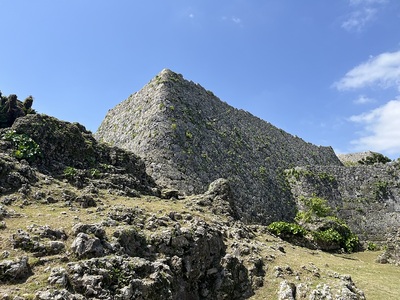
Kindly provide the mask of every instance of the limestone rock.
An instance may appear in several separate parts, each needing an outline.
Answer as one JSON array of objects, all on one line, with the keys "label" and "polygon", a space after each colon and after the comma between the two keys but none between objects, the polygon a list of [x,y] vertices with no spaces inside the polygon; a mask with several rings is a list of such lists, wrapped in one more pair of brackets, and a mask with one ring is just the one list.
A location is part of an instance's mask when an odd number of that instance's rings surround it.
[{"label": "limestone rock", "polygon": [[48,279],[48,283],[52,285],[57,285],[65,288],[67,286],[68,282],[68,277],[67,273],[65,269],[61,267],[56,267],[51,269],[51,273]]},{"label": "limestone rock", "polygon": [[388,239],[386,249],[382,254],[377,257],[376,262],[384,264],[389,263],[397,265],[400,265],[400,231],[397,232],[397,233]]},{"label": "limestone rock", "polygon": [[31,275],[31,269],[28,262],[28,257],[22,257],[13,261],[11,260],[3,260],[0,264],[0,282],[5,283],[9,283],[20,282],[20,281],[25,279]]},{"label": "limestone rock", "polygon": [[77,235],[71,246],[71,249],[78,258],[82,258],[99,257],[105,255],[105,252],[102,244],[99,238],[95,237],[92,237],[82,232]]},{"label": "limestone rock", "polygon": [[[148,194],[154,194],[153,190],[156,186],[151,177],[147,175],[143,161],[132,153],[97,142],[91,133],[83,126],[77,123],[64,122],[50,116],[39,114],[32,114],[17,119],[11,128],[16,134],[23,134],[30,138],[39,146],[41,154],[32,164],[36,165],[42,172],[56,176],[62,176],[73,184],[81,188],[94,183],[103,188],[109,188],[121,191],[129,195],[137,195],[138,191]],[[93,201],[82,199],[83,205],[93,206]],[[26,170],[31,170],[28,165]],[[11,144],[6,146],[10,148]]]},{"label": "limestone rock", "polygon": [[278,299],[281,300],[295,300],[296,298],[296,288],[295,284],[289,282],[285,280],[280,283],[280,289],[278,293]]}]

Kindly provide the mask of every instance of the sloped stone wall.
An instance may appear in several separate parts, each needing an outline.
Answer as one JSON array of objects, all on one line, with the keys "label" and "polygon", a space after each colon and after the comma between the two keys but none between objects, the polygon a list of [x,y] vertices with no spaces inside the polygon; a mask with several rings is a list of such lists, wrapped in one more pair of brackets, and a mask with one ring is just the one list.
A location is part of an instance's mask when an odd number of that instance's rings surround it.
[{"label": "sloped stone wall", "polygon": [[244,221],[267,223],[277,220],[289,220],[295,216],[295,204],[283,176],[283,169],[299,165],[342,165],[330,147],[318,147],[289,134],[258,118],[245,111],[233,108],[199,85],[186,80],[180,75],[168,70],[164,70],[141,90],[110,110],[96,133],[97,139],[132,151],[145,160],[147,171],[159,185],[177,189],[187,194],[200,193],[205,191],[209,183],[218,178],[227,178],[231,183],[239,214]]}]

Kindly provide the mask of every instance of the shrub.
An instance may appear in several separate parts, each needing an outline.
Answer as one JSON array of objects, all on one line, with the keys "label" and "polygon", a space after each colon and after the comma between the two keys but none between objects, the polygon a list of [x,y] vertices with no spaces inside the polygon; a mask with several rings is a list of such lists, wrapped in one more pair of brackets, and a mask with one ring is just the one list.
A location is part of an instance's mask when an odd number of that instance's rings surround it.
[{"label": "shrub", "polygon": [[76,168],[72,167],[66,167],[64,170],[63,174],[65,178],[69,179],[69,180],[71,179],[75,179],[73,178],[77,175],[77,171]]},{"label": "shrub", "polygon": [[302,198],[303,203],[304,203],[307,208],[306,212],[311,215],[314,215],[318,217],[326,217],[330,215],[331,213],[331,209],[328,205],[326,200],[322,198],[318,197],[312,197],[310,198]]},{"label": "shrub", "polygon": [[307,234],[307,230],[302,227],[302,226],[295,223],[289,223],[281,221],[277,222],[273,222],[267,227],[270,232],[278,236],[289,235],[300,236],[304,236]]},{"label": "shrub", "polygon": [[21,159],[26,159],[30,161],[42,156],[41,150],[39,145],[31,138],[25,134],[18,134],[14,131],[10,129],[3,137],[4,140],[10,141],[13,143],[15,150],[14,148],[13,154],[16,158]]},{"label": "shrub", "polygon": [[364,158],[358,161],[358,163],[368,165],[372,165],[376,163],[381,163],[385,164],[386,163],[391,162],[391,159],[379,153],[374,153],[374,151],[371,155]]},{"label": "shrub", "polygon": [[345,246],[344,249],[348,252],[350,253],[355,251],[358,250],[359,246],[359,241],[358,237],[354,234],[351,233],[350,236],[348,236],[345,242]]},{"label": "shrub", "polygon": [[319,242],[322,242],[328,244],[339,244],[337,245],[343,244],[344,240],[343,237],[339,232],[332,228],[329,228],[329,229],[322,231],[317,231],[313,232],[313,238]]},{"label": "shrub", "polygon": [[312,218],[312,214],[311,211],[307,210],[309,211],[300,211],[296,214],[295,221],[301,223],[299,222],[308,223],[310,222]]},{"label": "shrub", "polygon": [[387,199],[389,195],[389,191],[388,189],[389,183],[384,181],[379,181],[375,183],[375,192],[374,190],[375,198],[376,200],[380,200]]},{"label": "shrub", "polygon": [[376,244],[372,242],[368,242],[367,246],[367,250],[372,251],[374,251],[378,250],[378,246]]}]

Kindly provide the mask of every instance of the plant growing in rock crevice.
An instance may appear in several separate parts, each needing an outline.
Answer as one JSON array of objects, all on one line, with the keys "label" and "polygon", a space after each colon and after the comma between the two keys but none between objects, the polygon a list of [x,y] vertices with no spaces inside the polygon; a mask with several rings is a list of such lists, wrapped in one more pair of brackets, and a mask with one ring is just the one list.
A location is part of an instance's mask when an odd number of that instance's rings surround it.
[{"label": "plant growing in rock crevice", "polygon": [[385,181],[379,181],[374,184],[374,191],[375,199],[378,201],[384,200],[388,198],[389,196],[389,191],[388,186],[389,188],[389,183]]},{"label": "plant growing in rock crevice", "polygon": [[9,130],[3,137],[4,140],[13,142],[14,147],[13,154],[16,158],[21,159],[26,159],[29,161],[35,160],[37,158],[42,156],[41,150],[39,146],[32,138],[25,134],[18,134],[13,130]]}]

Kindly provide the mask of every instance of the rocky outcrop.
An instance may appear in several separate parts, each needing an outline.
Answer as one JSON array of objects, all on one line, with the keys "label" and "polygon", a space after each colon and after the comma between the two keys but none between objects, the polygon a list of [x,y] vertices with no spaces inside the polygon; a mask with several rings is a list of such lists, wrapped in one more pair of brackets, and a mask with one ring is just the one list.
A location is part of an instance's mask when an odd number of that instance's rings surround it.
[{"label": "rocky outcrop", "polygon": [[374,153],[371,151],[365,151],[367,152],[362,152],[343,154],[339,154],[337,155],[340,161],[344,164],[350,164],[356,165],[360,163],[358,162],[365,158],[370,156]]},{"label": "rocky outcrop", "polygon": [[147,171],[160,186],[177,189],[187,194],[201,193],[205,191],[210,183],[219,178],[226,178],[230,181],[238,214],[244,220],[248,222],[268,223],[278,220],[289,220],[295,216],[295,204],[285,184],[282,174],[283,169],[298,165],[342,165],[330,147],[317,147],[285,132],[243,110],[233,108],[199,85],[186,80],[180,75],[168,70],[163,70],[141,90],[109,111],[96,134],[97,139],[132,151],[145,160]]},{"label": "rocky outcrop", "polygon": [[[119,254],[107,257],[90,259],[68,264],[67,269],[67,277],[74,290],[79,294],[89,298],[95,297],[101,298],[114,296],[118,299],[177,299],[237,299],[243,299],[252,294],[252,290],[247,269],[237,258],[226,254],[226,248],[221,235],[205,223],[198,223],[192,228],[183,228],[175,227],[173,231],[168,230],[152,236],[148,242],[131,227],[120,229],[114,233],[115,240],[114,247]],[[64,276],[64,272],[59,274],[60,277]],[[163,258],[157,258],[162,254]],[[78,237],[83,234],[79,232]]]},{"label": "rocky outcrop", "polygon": [[0,264],[0,283],[9,283],[20,282],[26,279],[32,273],[30,266],[28,262],[28,257],[24,256],[15,260],[3,260]]},{"label": "rocky outcrop", "polygon": [[388,238],[385,251],[377,257],[376,261],[379,263],[386,264],[386,263],[395,264],[395,265],[400,266],[400,231],[396,231],[398,232],[392,236]]},{"label": "rocky outcrop", "polygon": [[32,96],[27,97],[23,102],[17,99],[17,95],[12,94],[7,97],[3,96],[0,90],[0,128],[4,128],[12,126],[12,125],[17,118],[30,114],[35,113],[35,112],[32,108],[33,100]]},{"label": "rocky outcrop", "polygon": [[[0,175],[1,191],[6,192],[16,190],[25,184],[32,184],[38,180],[34,167],[44,174],[59,178],[63,178],[80,188],[91,186],[95,188],[107,188],[120,194],[139,195],[139,193],[152,194],[158,193],[156,184],[146,172],[144,162],[134,154],[121,149],[97,142],[89,131],[83,126],[77,123],[64,122],[49,116],[38,114],[32,114],[18,118],[9,129],[1,129],[0,134],[0,147],[3,151],[0,155]],[[90,199],[90,194],[74,201],[80,202],[83,207],[95,206],[95,199]]]}]

